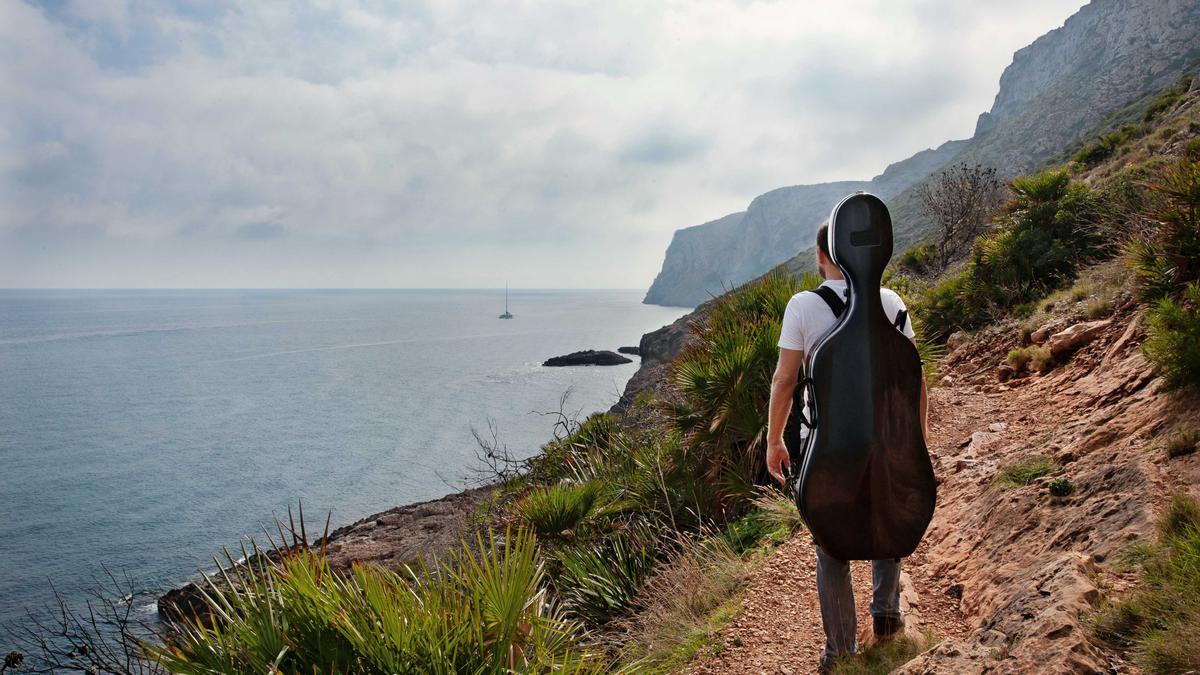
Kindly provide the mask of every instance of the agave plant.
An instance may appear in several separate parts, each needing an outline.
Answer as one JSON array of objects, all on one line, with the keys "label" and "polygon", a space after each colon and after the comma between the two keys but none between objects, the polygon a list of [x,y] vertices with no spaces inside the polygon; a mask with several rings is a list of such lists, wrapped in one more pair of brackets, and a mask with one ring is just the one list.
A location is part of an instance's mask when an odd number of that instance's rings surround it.
[{"label": "agave plant", "polygon": [[580,645],[581,627],[564,616],[546,594],[544,572],[532,534],[510,530],[501,538],[480,536],[472,546],[466,545],[444,564],[394,572],[371,566],[357,566],[348,574],[334,574],[322,552],[303,547],[288,551],[277,564],[260,555],[237,570],[237,584],[210,584],[204,594],[211,616],[180,621],[165,636],[163,646],[152,648],[152,657],[173,673],[291,672],[419,673],[598,672],[604,664]]}]

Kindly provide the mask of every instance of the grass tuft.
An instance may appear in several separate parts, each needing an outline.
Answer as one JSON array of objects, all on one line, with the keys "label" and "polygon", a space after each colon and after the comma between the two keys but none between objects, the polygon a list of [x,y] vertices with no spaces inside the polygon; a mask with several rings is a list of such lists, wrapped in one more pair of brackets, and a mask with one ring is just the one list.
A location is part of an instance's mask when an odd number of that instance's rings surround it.
[{"label": "grass tuft", "polygon": [[635,600],[636,613],[628,619],[626,625],[629,648],[619,672],[643,672],[652,673],[675,672],[705,650],[714,646],[719,632],[735,615],[740,605],[735,596],[745,581],[746,564],[722,536],[704,540],[686,542],[674,558],[662,566],[647,582]]},{"label": "grass tuft", "polygon": [[1053,356],[1049,348],[1044,345],[1029,345],[1011,350],[1007,357],[1007,361],[1016,373],[1033,372],[1046,373],[1054,367],[1055,363]]},{"label": "grass tuft", "polygon": [[838,660],[833,671],[836,675],[883,675],[893,671],[933,646],[937,642],[929,635],[916,638],[905,635],[899,635],[894,639],[881,644],[867,646],[854,656]]},{"label": "grass tuft", "polygon": [[1105,604],[1092,618],[1092,633],[1101,640],[1129,652],[1136,664],[1146,673],[1183,673],[1200,669],[1200,651],[1196,647],[1200,642],[1200,503],[1188,496],[1175,495],[1159,523],[1157,543],[1137,557],[1141,568],[1141,587],[1129,598]]},{"label": "grass tuft", "polygon": [[1173,459],[1195,453],[1200,445],[1200,432],[1194,431],[1184,431],[1173,436],[1163,444],[1163,449],[1168,459]]},{"label": "grass tuft", "polygon": [[1058,465],[1048,458],[1041,455],[1034,455],[1004,467],[997,477],[997,481],[1000,485],[1008,487],[1018,487],[1030,485],[1037,479],[1050,474],[1059,469]]}]

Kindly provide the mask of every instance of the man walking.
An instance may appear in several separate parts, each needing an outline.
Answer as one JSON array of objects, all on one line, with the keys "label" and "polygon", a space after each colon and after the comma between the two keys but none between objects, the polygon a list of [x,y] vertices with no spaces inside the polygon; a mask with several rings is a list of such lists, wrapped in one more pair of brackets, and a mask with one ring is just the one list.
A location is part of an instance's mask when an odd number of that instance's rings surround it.
[{"label": "man walking", "polygon": [[[789,452],[783,438],[800,369],[807,355],[838,321],[833,305],[816,292],[801,292],[792,297],[785,312],[779,344],[780,352],[771,388],[767,453],[767,467],[771,475],[782,484],[791,468]],[[857,651],[857,624],[849,562],[831,557],[818,545],[816,578],[826,644],[821,654],[821,671],[830,672],[837,658],[853,654]],[[888,640],[904,627],[899,606],[900,559],[873,560],[873,594],[870,606],[876,640]],[[824,223],[817,232],[817,263],[820,274],[826,281],[821,285],[836,292],[836,297],[845,298],[848,292],[846,280],[831,259],[828,240],[829,224]],[[888,289],[880,289],[883,307],[893,324],[906,309],[899,295]],[[925,391],[922,386],[920,413],[924,433],[927,402]],[[914,339],[911,319],[905,318],[902,330],[907,337]]]}]

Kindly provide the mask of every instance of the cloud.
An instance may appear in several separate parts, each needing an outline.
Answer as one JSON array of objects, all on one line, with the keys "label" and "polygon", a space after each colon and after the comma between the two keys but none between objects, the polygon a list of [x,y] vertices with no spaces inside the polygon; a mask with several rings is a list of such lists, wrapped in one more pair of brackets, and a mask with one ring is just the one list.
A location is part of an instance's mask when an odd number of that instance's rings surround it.
[{"label": "cloud", "polygon": [[678,163],[700,158],[712,144],[701,136],[684,134],[670,128],[663,127],[650,130],[631,139],[620,152],[621,159],[628,162],[658,164]]},{"label": "cloud", "polygon": [[915,151],[970,134],[977,114],[988,108],[1010,54],[1063,21],[1083,0],[1013,0],[1001,7],[947,0],[847,2],[572,3],[508,1],[230,3],[73,0],[40,4],[0,1],[0,286],[482,286],[510,279],[516,287],[645,287],[653,277],[673,230],[742,209],[755,195],[781,185],[870,176]]},{"label": "cloud", "polygon": [[286,228],[281,224],[274,222],[261,222],[256,222],[246,223],[237,227],[234,232],[235,238],[250,240],[259,240],[274,239],[282,237],[286,234]]}]

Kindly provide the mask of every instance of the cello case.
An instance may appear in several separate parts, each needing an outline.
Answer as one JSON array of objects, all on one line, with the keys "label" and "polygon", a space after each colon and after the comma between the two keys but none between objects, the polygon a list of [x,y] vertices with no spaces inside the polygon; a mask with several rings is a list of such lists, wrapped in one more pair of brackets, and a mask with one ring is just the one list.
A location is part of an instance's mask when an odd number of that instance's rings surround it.
[{"label": "cello case", "polygon": [[932,517],[936,499],[936,482],[921,429],[920,402],[923,383],[921,360],[913,343],[895,327],[884,311],[880,297],[881,277],[894,249],[890,214],[881,199],[868,193],[855,193],[838,202],[830,216],[829,243],[831,257],[847,279],[850,299],[837,324],[812,350],[807,359],[809,412],[812,426],[795,490],[799,509],[816,542],[829,554],[841,560],[870,560],[907,557],[916,549]]}]

